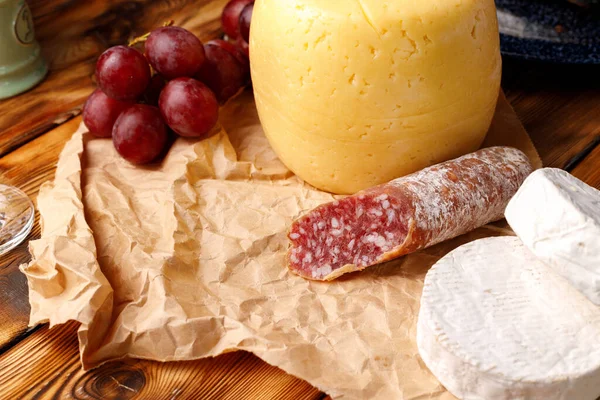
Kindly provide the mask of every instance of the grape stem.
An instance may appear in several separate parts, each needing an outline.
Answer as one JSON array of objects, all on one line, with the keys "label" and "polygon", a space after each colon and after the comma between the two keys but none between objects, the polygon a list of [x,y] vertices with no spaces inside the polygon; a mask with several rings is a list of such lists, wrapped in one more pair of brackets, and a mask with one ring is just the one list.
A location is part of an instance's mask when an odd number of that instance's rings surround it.
[{"label": "grape stem", "polygon": [[[148,38],[149,37],[151,32],[148,32],[144,34],[133,39],[129,41],[128,46],[132,47],[140,43],[144,43]],[[165,27],[171,26],[174,24],[174,20],[169,20],[164,22],[162,26]]]},{"label": "grape stem", "polygon": [[140,43],[142,43],[146,41],[150,34],[151,33],[144,33],[146,34],[137,37],[129,41],[128,46],[131,47],[132,47]]}]

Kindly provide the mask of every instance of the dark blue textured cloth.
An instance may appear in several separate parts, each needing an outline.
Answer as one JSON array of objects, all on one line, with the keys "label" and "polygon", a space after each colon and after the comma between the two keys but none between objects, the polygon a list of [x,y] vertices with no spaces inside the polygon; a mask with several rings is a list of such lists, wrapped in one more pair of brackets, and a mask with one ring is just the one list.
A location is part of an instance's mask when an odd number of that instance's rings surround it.
[{"label": "dark blue textured cloth", "polygon": [[592,8],[585,8],[569,3],[565,0],[496,0],[501,36],[501,47],[503,54],[517,57],[562,63],[583,64],[600,64],[600,10]]}]

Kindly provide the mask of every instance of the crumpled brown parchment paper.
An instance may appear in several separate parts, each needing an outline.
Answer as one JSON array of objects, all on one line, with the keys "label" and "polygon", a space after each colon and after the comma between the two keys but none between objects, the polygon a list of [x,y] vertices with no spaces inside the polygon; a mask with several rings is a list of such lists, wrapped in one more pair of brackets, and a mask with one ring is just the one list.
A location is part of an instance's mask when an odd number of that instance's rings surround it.
[{"label": "crumpled brown parchment paper", "polygon": [[[164,361],[196,359],[244,349],[306,381],[337,399],[454,399],[429,372],[420,359],[414,337],[423,279],[429,267],[450,250],[471,240],[487,236],[511,234],[504,224],[491,225],[427,250],[327,283],[309,282],[288,272],[284,259],[287,246],[286,230],[295,217],[334,197],[304,184],[276,158],[261,130],[251,94],[244,93],[221,110],[222,129],[209,139],[197,142],[178,139],[162,164],[143,168],[131,166],[117,155],[110,140],[92,138],[82,125],[61,153],[55,180],[42,186],[37,202],[43,224],[42,238],[29,244],[33,260],[21,268],[28,278],[32,325],[45,322],[55,325],[71,320],[82,322],[78,335],[84,369],[124,356]],[[493,125],[485,145],[511,145],[523,149],[538,167],[542,165],[533,145],[505,99],[501,96]]]}]

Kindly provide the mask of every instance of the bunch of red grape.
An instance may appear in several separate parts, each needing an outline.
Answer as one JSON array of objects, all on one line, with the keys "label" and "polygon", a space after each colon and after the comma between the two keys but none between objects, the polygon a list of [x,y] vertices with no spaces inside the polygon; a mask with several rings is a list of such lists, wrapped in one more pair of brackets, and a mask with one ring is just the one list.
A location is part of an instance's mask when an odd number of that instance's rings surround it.
[{"label": "bunch of red grape", "polygon": [[243,89],[250,79],[248,53],[249,30],[254,0],[231,0],[224,9],[222,17],[223,29],[231,42],[223,40],[212,40],[204,44],[192,33],[180,27],[166,26],[153,30],[146,38],[143,53],[132,47],[122,45],[109,48],[99,58],[96,65],[97,90],[88,98],[83,111],[83,120],[89,131],[97,137],[112,138],[116,150],[125,159],[134,164],[143,164],[156,160],[159,155],[163,154],[168,142],[169,128],[182,137],[205,138],[218,121],[219,106]]}]

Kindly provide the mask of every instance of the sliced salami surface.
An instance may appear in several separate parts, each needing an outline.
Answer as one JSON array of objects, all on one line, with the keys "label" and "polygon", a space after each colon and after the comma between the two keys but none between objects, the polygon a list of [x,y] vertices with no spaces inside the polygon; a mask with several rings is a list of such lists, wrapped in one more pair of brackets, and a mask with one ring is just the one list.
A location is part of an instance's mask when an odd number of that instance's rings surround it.
[{"label": "sliced salami surface", "polygon": [[332,280],[346,273],[360,270],[436,244],[455,237],[502,218],[507,204],[525,179],[532,171],[532,167],[526,155],[518,149],[507,147],[491,147],[427,168],[415,173],[363,191],[338,201],[319,206],[293,223],[288,234],[291,244],[288,254],[288,266],[291,271],[307,279],[320,280]]}]

